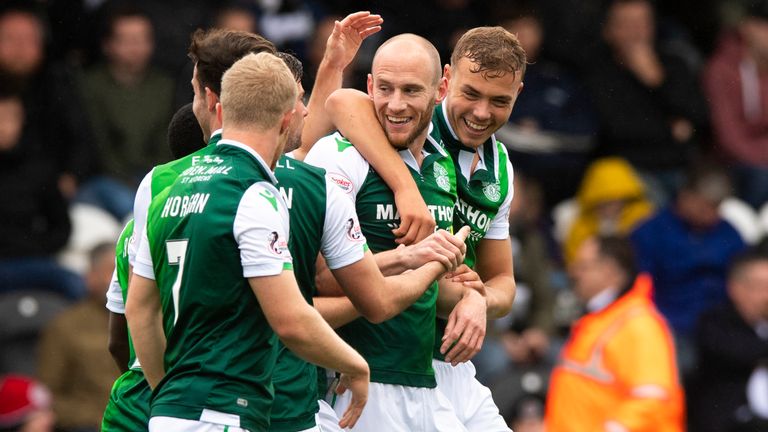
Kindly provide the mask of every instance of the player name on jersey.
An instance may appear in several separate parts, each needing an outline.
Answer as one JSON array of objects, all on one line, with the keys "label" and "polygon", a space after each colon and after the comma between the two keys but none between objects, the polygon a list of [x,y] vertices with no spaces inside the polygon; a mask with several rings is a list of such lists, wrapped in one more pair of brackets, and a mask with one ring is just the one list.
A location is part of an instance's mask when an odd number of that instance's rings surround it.
[{"label": "player name on jersey", "polygon": [[189,214],[198,213],[202,213],[210,197],[210,193],[195,193],[191,195],[175,196],[169,196],[164,203],[161,218],[174,217],[183,217]]},{"label": "player name on jersey", "polygon": [[[376,220],[387,220],[400,219],[399,211],[397,211],[395,205],[391,204],[376,204]],[[433,205],[427,205],[427,207],[433,217],[437,221],[452,221],[454,208],[449,206]]]}]

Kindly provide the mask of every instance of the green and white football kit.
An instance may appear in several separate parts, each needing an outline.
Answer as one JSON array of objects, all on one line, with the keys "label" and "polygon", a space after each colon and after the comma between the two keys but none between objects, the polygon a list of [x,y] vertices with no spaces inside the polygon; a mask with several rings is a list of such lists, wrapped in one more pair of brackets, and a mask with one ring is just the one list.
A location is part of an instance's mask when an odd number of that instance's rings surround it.
[{"label": "green and white football kit", "polygon": [[[442,431],[462,431],[463,427],[451,410],[447,401],[436,389],[436,382],[431,363],[435,329],[437,286],[435,281],[416,302],[397,316],[380,324],[373,324],[363,319],[358,319],[338,329],[338,333],[367,360],[371,371],[371,382],[368,403],[354,429],[362,431],[408,431],[419,430]],[[399,216],[396,210],[393,193],[379,175],[348,141],[336,132],[318,141],[309,153],[305,161],[325,169],[330,177],[347,195],[355,205],[363,233],[373,253],[394,249],[397,245],[392,230],[399,225]],[[451,158],[439,144],[429,136],[422,151],[423,160],[420,166],[409,149],[400,152],[436,221],[437,227],[452,231],[456,193],[455,171]],[[341,415],[350,403],[351,395],[346,391],[336,402],[334,409]]]},{"label": "green and white football kit", "polygon": [[[107,432],[119,431],[123,432],[146,431],[148,426],[151,390],[136,359],[130,336],[128,337],[129,353],[128,370],[119,377],[113,385],[108,403],[103,417],[101,430]],[[114,313],[124,315],[125,311],[124,305],[127,294],[129,274],[128,247],[133,238],[134,228],[134,221],[130,220],[119,236],[116,248],[116,266],[107,295],[107,309]]]},{"label": "green and white football kit", "polygon": [[258,154],[246,145],[232,140],[221,140],[208,157],[181,172],[174,183],[154,197],[150,205],[134,267],[134,274],[156,280],[160,296],[166,344],[164,359],[166,374],[153,392],[149,431],[181,429],[187,430],[190,421],[201,428],[241,428],[252,431],[267,430],[273,398],[272,374],[277,353],[277,340],[247,280],[253,277],[273,276],[293,269],[288,247],[289,225],[287,207],[276,186],[274,175]]},{"label": "green and white football kit", "polygon": [[[456,228],[468,224],[472,230],[467,239],[467,250],[464,263],[471,268],[475,267],[478,245],[483,239],[504,240],[509,237],[509,211],[513,193],[513,171],[505,146],[492,136],[476,150],[462,145],[447,119],[445,101],[436,107],[433,114],[431,135],[442,142],[455,164],[458,187],[458,201],[454,215]],[[458,417],[470,432],[510,431],[491,397],[490,390],[475,379],[475,366],[469,361],[454,366],[444,361],[444,357],[440,352],[446,321],[438,318],[435,341],[433,366],[437,377],[438,388],[451,402]],[[472,163],[477,153],[479,161],[472,172]]]},{"label": "green and white football kit", "polygon": [[[294,274],[304,297],[310,305],[317,292],[315,282],[315,264],[318,253],[322,253],[330,270],[348,266],[363,259],[367,246],[361,232],[354,206],[340,189],[327,179],[324,170],[296,160],[288,156],[283,156],[276,165],[275,172],[280,192],[288,206],[290,222],[290,236],[288,245],[294,264]],[[270,432],[320,431],[317,425],[321,425],[324,432],[334,430],[340,431],[338,424],[339,420],[332,410],[333,417],[323,421],[319,419],[319,399],[317,366],[302,360],[279,342],[279,352],[273,377],[275,396],[271,414]]]}]

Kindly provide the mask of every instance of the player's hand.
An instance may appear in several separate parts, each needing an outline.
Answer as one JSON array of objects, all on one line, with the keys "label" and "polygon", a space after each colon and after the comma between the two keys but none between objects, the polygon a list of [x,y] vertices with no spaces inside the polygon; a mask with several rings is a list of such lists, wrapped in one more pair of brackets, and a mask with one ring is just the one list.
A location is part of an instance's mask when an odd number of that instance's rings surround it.
[{"label": "player's hand", "polygon": [[477,273],[465,264],[462,264],[454,271],[445,276],[455,283],[461,283],[464,287],[478,291],[483,297],[487,294],[485,285],[482,281]]},{"label": "player's hand", "polygon": [[341,374],[339,384],[336,389],[336,394],[341,394],[348,390],[352,392],[352,401],[340,420],[339,425],[342,429],[347,428],[352,428],[360,417],[367,401],[368,395],[368,390],[370,374],[367,364],[364,373],[357,374],[353,375],[349,374]]},{"label": "player's hand", "polygon": [[455,366],[460,363],[468,361],[480,351],[486,332],[486,313],[487,305],[485,297],[475,290],[471,288],[454,308],[449,317],[440,352],[445,354],[445,360]]},{"label": "player's hand", "polygon": [[429,211],[421,195],[415,187],[395,194],[395,203],[401,219],[400,226],[392,231],[396,238],[396,243],[408,245],[412,244],[426,238],[435,231],[435,219]]},{"label": "player's hand", "polygon": [[332,32],[326,44],[324,59],[329,65],[335,68],[342,69],[346,68],[352,61],[357,53],[362,43],[367,37],[380,31],[383,20],[380,16],[366,11],[367,12],[356,12],[347,16],[341,21],[336,21]]},{"label": "player's hand", "polygon": [[398,248],[402,256],[402,260],[407,268],[412,269],[418,268],[431,261],[436,261],[442,264],[446,271],[452,271],[458,267],[463,261],[466,247],[463,241],[458,237],[453,235],[445,230],[438,230],[425,239],[411,246],[402,246]]}]

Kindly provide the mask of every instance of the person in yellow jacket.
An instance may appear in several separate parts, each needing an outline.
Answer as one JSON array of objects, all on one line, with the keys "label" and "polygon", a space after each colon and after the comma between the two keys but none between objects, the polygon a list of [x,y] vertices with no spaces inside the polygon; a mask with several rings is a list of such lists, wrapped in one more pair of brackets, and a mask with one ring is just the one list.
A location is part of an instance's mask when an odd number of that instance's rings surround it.
[{"label": "person in yellow jacket", "polygon": [[641,222],[653,214],[654,207],[647,197],[645,187],[636,172],[626,160],[618,157],[610,157],[597,160],[588,167],[577,194],[578,213],[566,237],[564,244],[564,256],[567,264],[571,263],[581,243],[591,236],[600,235],[624,235],[629,233]]},{"label": "person in yellow jacket", "polygon": [[666,323],[653,304],[651,298],[652,284],[650,276],[643,274],[636,276],[631,245],[626,240],[615,237],[601,237],[587,239],[578,250],[571,266],[575,293],[585,303],[588,313],[573,325],[570,337],[552,374],[546,406],[545,423],[547,432],[682,432],[685,428],[683,391],[679,383],[671,334]]}]

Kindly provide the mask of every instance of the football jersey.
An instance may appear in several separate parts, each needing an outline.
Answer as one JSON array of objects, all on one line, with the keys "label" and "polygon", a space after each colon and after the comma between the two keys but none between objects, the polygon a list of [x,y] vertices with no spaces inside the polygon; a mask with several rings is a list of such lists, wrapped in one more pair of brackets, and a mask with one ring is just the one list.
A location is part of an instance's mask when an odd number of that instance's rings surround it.
[{"label": "football jersey", "polygon": [[[338,333],[368,361],[371,372],[371,381],[387,384],[434,388],[436,384],[431,362],[435,328],[437,285],[435,281],[417,301],[395,317],[380,324],[373,324],[362,318],[356,320],[338,329]],[[306,162],[325,168],[329,176],[347,195],[354,202],[363,233],[372,251],[379,252],[393,249],[397,247],[392,229],[399,227],[400,218],[395,205],[394,194],[379,175],[348,141],[339,134],[335,133],[320,140],[312,149],[306,158]],[[432,137],[428,137],[422,150],[423,160],[420,167],[410,150],[404,150],[399,152],[409,169],[428,207],[435,219],[438,228],[452,231],[454,206],[456,201],[456,182],[453,162],[443,148]]]},{"label": "football jersey", "polygon": [[[128,333],[129,355],[128,370],[119,377],[113,385],[108,403],[103,417],[101,430],[106,431],[120,431],[129,432],[147,429],[149,418],[149,411],[151,390],[136,359],[132,341]],[[129,275],[128,247],[133,238],[134,221],[130,220],[119,236],[116,248],[116,265],[108,294],[107,308],[113,313],[124,314],[124,306],[127,295]],[[115,290],[120,294],[119,301],[114,301],[110,296],[115,295]]]},{"label": "football jersey", "polygon": [[[455,164],[458,189],[458,199],[454,216],[454,225],[456,229],[467,224],[472,229],[466,241],[467,249],[464,263],[471,268],[475,268],[477,247],[483,238],[501,240],[509,238],[509,214],[510,204],[513,197],[513,170],[505,146],[496,140],[493,135],[476,150],[465,146],[459,141],[448,120],[444,102],[434,108],[431,133],[435,140],[442,143]],[[447,322],[443,319],[438,318],[434,349],[435,359],[444,360],[444,356],[440,352],[444,332]],[[473,173],[471,166],[477,152],[481,157]]]},{"label": "football jersey", "polygon": [[272,377],[277,351],[277,340],[248,282],[248,278],[277,275],[293,268],[288,248],[289,224],[286,204],[275,186],[276,178],[255,150],[241,143],[222,139],[208,156],[182,171],[173,184],[154,197],[150,205],[134,269],[135,274],[156,280],[160,295],[166,344],[164,359],[166,374],[152,394],[151,415],[205,421],[253,430],[267,429],[273,397]]},{"label": "football jersey", "polygon": [[[312,300],[316,293],[315,277],[316,271],[315,264],[318,253],[322,253],[330,270],[344,267],[362,259],[366,249],[365,239],[361,232],[353,204],[345,197],[344,193],[326,179],[325,171],[283,155],[276,165],[275,170],[279,190],[289,210],[290,234],[288,245],[293,261],[295,276],[302,293],[309,304],[313,304]],[[269,430],[275,432],[290,432],[309,429],[315,426],[315,414],[318,410],[318,367],[302,360],[278,341],[278,356],[273,376],[275,395]]]}]

